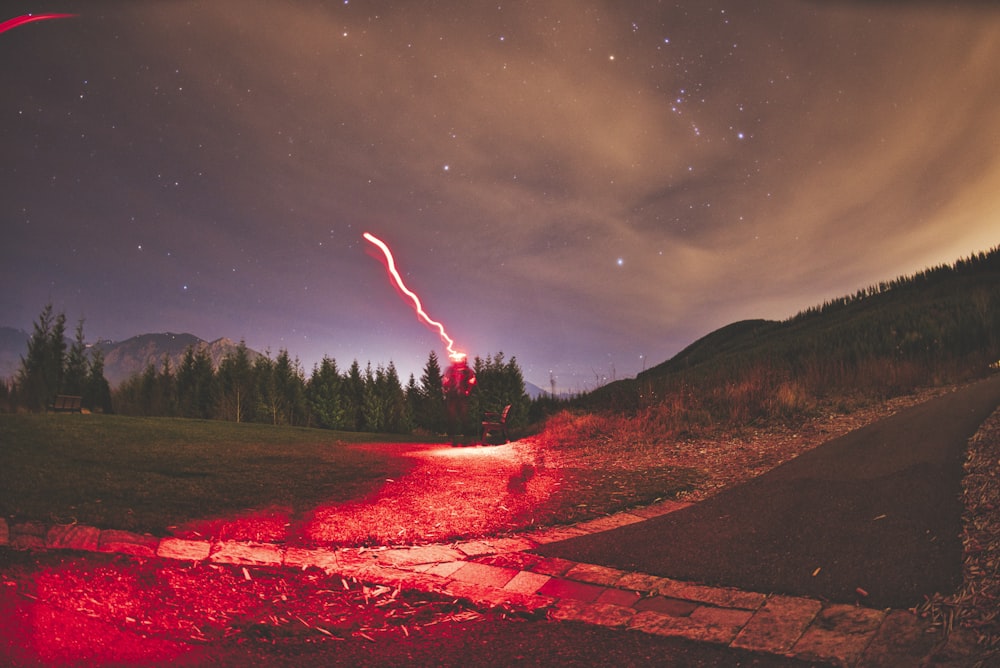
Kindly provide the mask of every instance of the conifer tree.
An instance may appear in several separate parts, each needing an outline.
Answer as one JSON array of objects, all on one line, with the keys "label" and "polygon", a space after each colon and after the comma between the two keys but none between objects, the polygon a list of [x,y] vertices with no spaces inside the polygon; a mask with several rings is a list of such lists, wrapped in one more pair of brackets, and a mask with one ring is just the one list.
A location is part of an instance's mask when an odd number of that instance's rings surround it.
[{"label": "conifer tree", "polygon": [[33,332],[28,342],[27,357],[22,357],[17,382],[18,395],[23,405],[30,410],[44,410],[61,390],[64,372],[66,344],[64,339],[65,327],[65,318],[64,314],[54,315],[52,303],[45,306],[37,321],[33,326]]},{"label": "conifer tree", "polygon": [[241,340],[235,351],[224,358],[219,366],[218,375],[220,395],[219,400],[219,410],[223,419],[238,422],[245,421],[252,405],[251,396],[253,375],[247,347],[245,341]]},{"label": "conifer tree", "polygon": [[429,354],[420,382],[420,394],[415,417],[416,424],[434,433],[443,433],[446,429],[446,409],[443,388],[442,372],[437,354],[432,350]]},{"label": "conifer tree", "polygon": [[75,332],[75,338],[67,356],[63,387],[61,391],[66,394],[78,396],[84,395],[88,382],[89,368],[83,330],[84,321],[82,319],[78,322]]},{"label": "conifer tree", "polygon": [[329,429],[343,429],[347,428],[346,419],[346,403],[343,395],[343,382],[340,376],[334,359],[325,355],[320,364],[314,369],[307,386],[307,399],[317,426]]},{"label": "conifer tree", "polygon": [[87,388],[83,395],[83,405],[92,411],[98,410],[104,413],[112,413],[112,402],[110,386],[104,375],[104,356],[100,348],[95,347],[92,351],[88,369]]}]

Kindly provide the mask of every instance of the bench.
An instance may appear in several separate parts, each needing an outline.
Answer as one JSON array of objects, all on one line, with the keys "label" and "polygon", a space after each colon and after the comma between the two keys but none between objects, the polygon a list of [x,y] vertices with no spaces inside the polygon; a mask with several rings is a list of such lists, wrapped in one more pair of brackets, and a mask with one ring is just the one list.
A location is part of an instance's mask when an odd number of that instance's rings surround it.
[{"label": "bench", "polygon": [[484,413],[482,424],[482,441],[486,441],[487,435],[492,432],[501,432],[504,438],[504,443],[510,442],[506,426],[509,413],[511,409],[511,405],[506,405],[501,413],[491,412]]},{"label": "bench", "polygon": [[81,405],[82,401],[82,396],[66,395],[57,395],[53,403],[49,407],[55,412],[72,412],[81,413],[82,409]]}]

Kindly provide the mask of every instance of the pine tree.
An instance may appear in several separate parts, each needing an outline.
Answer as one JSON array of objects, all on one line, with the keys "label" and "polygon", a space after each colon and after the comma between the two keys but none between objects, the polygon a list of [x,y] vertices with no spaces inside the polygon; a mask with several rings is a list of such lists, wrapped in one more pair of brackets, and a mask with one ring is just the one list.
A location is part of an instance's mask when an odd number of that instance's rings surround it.
[{"label": "pine tree", "polygon": [[344,380],[345,413],[348,430],[361,431],[365,428],[364,417],[364,406],[365,384],[358,361],[355,359],[352,363]]},{"label": "pine tree", "polygon": [[362,410],[363,420],[362,430],[372,432],[385,432],[385,398],[381,387],[384,371],[380,364],[374,372],[370,362],[366,366],[364,377]]},{"label": "pine tree", "polygon": [[65,315],[53,315],[53,307],[51,303],[45,306],[33,328],[33,332],[28,342],[27,358],[22,357],[17,382],[18,395],[24,406],[30,410],[44,410],[61,390],[65,366]]},{"label": "pine tree", "polygon": [[89,368],[83,330],[84,321],[82,319],[78,322],[75,332],[75,339],[70,349],[67,357],[62,392],[66,394],[78,396],[84,395],[88,382]]},{"label": "pine tree", "polygon": [[345,404],[342,387],[343,383],[334,359],[324,356],[319,366],[315,367],[306,388],[307,398],[312,414],[315,418],[317,426],[329,429],[346,429]]},{"label": "pine tree", "polygon": [[203,419],[209,419],[212,415],[213,397],[213,388],[215,381],[215,374],[210,356],[205,346],[200,346],[196,349],[190,345],[186,350],[177,373],[177,390],[179,409],[179,414],[184,417]]},{"label": "pine tree", "polygon": [[253,376],[247,348],[245,342],[241,340],[235,351],[224,358],[219,366],[218,375],[220,393],[219,398],[219,409],[222,419],[238,422],[244,421],[250,412]]},{"label": "pine tree", "polygon": [[104,353],[96,347],[92,350],[86,390],[83,394],[83,405],[92,411],[97,410],[107,414],[112,412],[112,402],[110,386],[104,375]]},{"label": "pine tree", "polygon": [[379,393],[383,395],[385,415],[385,430],[394,433],[406,433],[411,429],[406,419],[406,408],[405,395],[394,363],[390,361],[383,374]]},{"label": "pine tree", "polygon": [[446,428],[446,409],[443,388],[442,373],[437,354],[432,350],[429,354],[420,383],[420,396],[415,417],[416,424],[436,434],[443,433]]}]

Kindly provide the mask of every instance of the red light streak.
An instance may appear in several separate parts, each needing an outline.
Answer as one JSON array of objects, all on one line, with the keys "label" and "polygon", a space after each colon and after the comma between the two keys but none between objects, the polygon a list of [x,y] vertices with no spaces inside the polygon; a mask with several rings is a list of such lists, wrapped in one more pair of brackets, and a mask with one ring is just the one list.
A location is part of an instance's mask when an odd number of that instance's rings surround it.
[{"label": "red light streak", "polygon": [[39,14],[35,15],[29,14],[16,17],[0,23],[0,34],[9,30],[28,23],[38,21],[49,19],[68,18],[78,16],[75,14],[57,14],[52,13],[48,14]]},{"label": "red light streak", "polygon": [[397,270],[393,256],[388,246],[381,240],[366,231],[362,236],[381,250],[386,259],[388,272],[391,279],[398,289],[406,295],[411,300],[418,317],[431,327],[437,330],[441,339],[445,343],[449,358],[453,361],[458,361],[466,358],[466,354],[458,351],[454,347],[454,341],[446,332],[442,324],[430,318],[423,308],[419,297],[412,291],[405,286],[400,275]]}]

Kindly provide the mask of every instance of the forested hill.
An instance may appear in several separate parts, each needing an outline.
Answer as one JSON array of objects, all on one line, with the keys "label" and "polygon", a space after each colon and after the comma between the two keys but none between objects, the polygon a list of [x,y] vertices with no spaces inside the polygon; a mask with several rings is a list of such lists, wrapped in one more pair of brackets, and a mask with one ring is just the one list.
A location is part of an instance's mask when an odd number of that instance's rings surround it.
[{"label": "forested hill", "polygon": [[806,402],[827,396],[857,393],[882,396],[906,392],[917,386],[951,382],[981,375],[1000,358],[1000,247],[961,260],[872,286],[802,312],[786,321],[749,320],[730,324],[696,341],[668,361],[651,368],[631,379],[609,384],[585,396],[582,402],[593,407],[631,408],[659,401],[682,385],[688,390],[720,396],[722,385],[744,384],[760,394],[762,404],[775,399],[766,397],[767,388],[790,387]]}]

